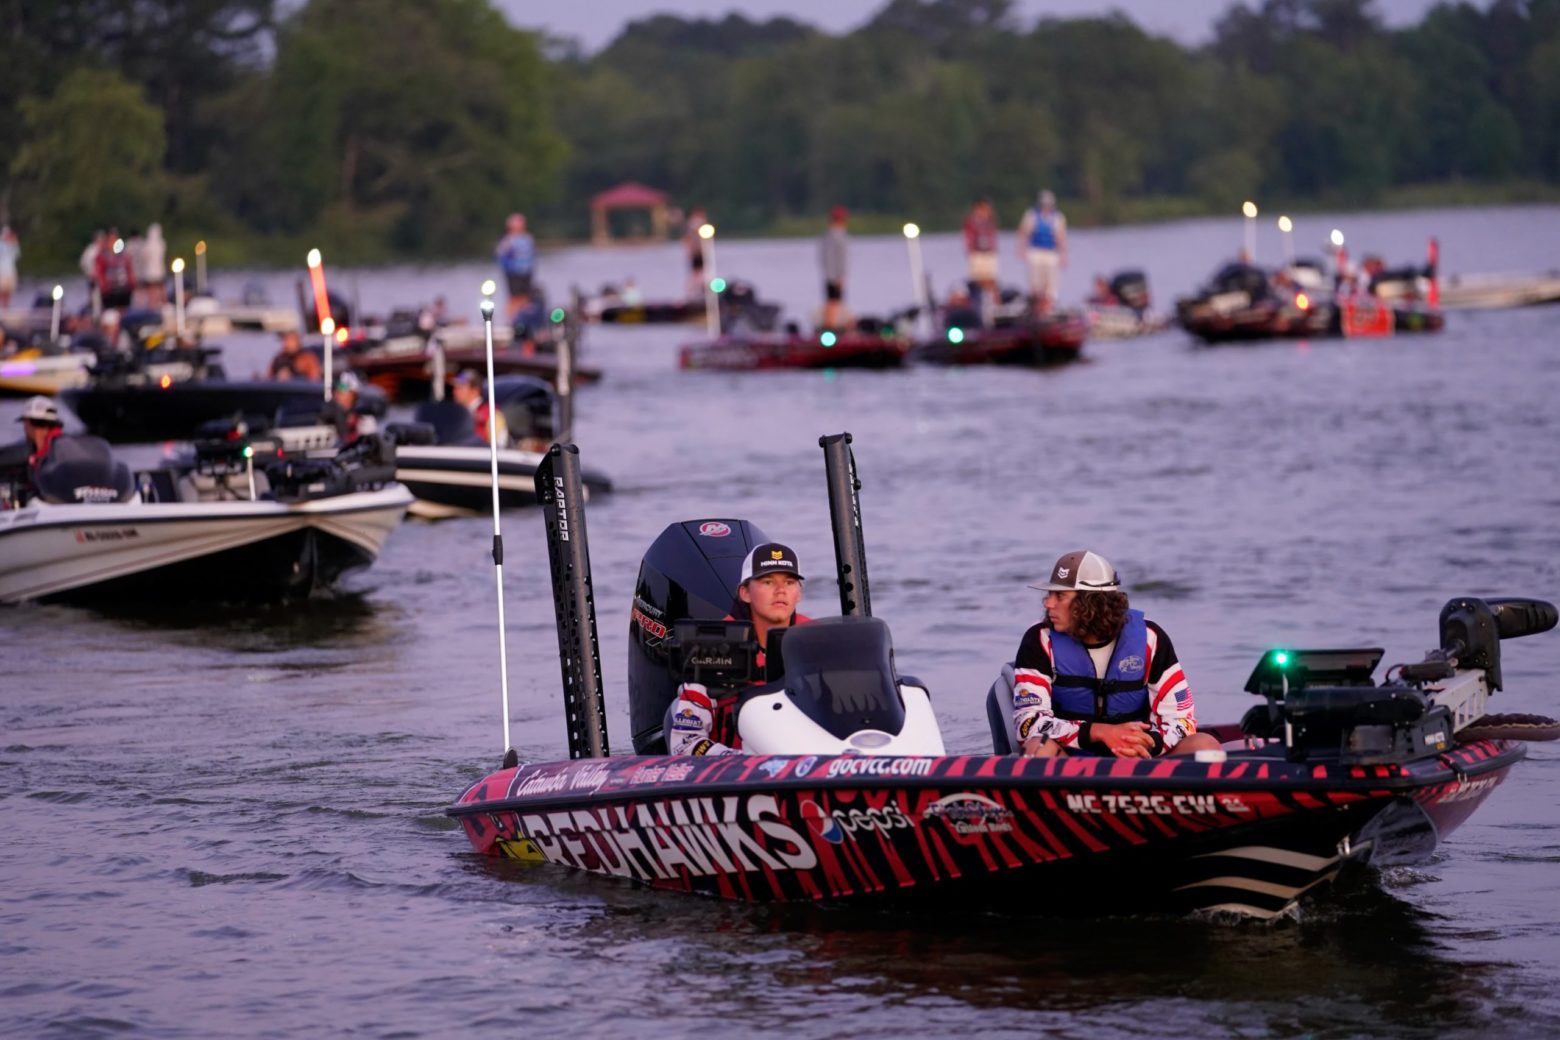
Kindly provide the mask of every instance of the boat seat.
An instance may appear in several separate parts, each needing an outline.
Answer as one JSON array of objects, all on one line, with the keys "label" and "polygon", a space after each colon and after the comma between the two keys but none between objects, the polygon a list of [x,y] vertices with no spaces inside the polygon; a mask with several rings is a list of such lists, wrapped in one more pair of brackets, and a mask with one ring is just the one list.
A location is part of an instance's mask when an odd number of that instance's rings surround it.
[{"label": "boat seat", "polygon": [[993,743],[993,752],[998,755],[1015,754],[1020,746],[1014,724],[1012,707],[1015,678],[1014,663],[1005,663],[999,676],[990,688],[986,701],[987,716]]},{"label": "boat seat", "polygon": [[[248,475],[243,472],[219,474],[193,472],[183,475],[177,482],[178,500],[184,502],[245,501],[250,499]],[[271,490],[270,482],[264,471],[257,468],[253,474],[256,499],[268,497]]]}]

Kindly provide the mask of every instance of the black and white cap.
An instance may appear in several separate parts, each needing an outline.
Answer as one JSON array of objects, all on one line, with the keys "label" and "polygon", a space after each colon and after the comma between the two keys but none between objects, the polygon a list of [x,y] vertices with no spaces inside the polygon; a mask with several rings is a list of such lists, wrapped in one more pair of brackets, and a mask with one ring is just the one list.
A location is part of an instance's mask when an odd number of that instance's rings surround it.
[{"label": "black and white cap", "polygon": [[754,548],[744,560],[739,579],[739,587],[754,578],[760,578],[770,574],[789,574],[800,580],[805,580],[800,572],[797,556],[789,547],[779,543],[764,543]]},{"label": "black and white cap", "polygon": [[1081,550],[1067,553],[1058,559],[1047,582],[1029,586],[1044,591],[1121,591],[1121,581],[1115,569],[1105,558],[1091,551]]},{"label": "black and white cap", "polygon": [[32,421],[38,423],[60,425],[62,422],[58,408],[54,401],[45,396],[39,395],[31,398],[26,402],[22,414],[18,417],[18,421]]}]

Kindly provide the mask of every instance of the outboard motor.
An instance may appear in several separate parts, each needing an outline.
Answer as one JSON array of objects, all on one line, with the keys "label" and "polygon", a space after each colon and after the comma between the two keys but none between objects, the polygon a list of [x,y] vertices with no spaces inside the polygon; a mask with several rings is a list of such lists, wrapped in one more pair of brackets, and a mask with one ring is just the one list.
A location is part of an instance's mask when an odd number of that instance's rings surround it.
[{"label": "outboard motor", "polygon": [[57,504],[114,503],[131,501],[135,494],[135,484],[128,467],[113,458],[109,444],[100,437],[63,435],[55,439],[38,470],[35,478],[40,497],[46,502]]},{"label": "outboard motor", "polygon": [[1112,293],[1121,304],[1141,313],[1150,306],[1150,297],[1146,275],[1140,270],[1123,270],[1115,274],[1111,279],[1109,284]]},{"label": "outboard motor", "polygon": [[736,590],[743,559],[757,545],[770,541],[763,531],[744,519],[703,519],[670,524],[652,544],[642,559],[632,604],[629,633],[628,682],[633,746],[637,754],[666,754],[663,728],[665,713],[676,696],[680,678],[674,673],[666,640],[677,621],[687,619],[718,620],[731,614],[737,603]]},{"label": "outboard motor", "polygon": [[737,723],[744,750],[754,753],[877,754],[942,755],[946,752],[926,689],[913,679],[901,679],[895,671],[889,629],[882,620],[865,615],[824,619],[772,633],[766,667],[770,675],[781,669],[781,680],[752,688],[739,698]]},{"label": "outboard motor", "polygon": [[492,397],[503,417],[511,438],[518,443],[530,438],[550,442],[554,439],[557,426],[556,417],[556,398],[552,387],[544,380],[535,377],[514,375],[496,378]]},{"label": "outboard motor", "polygon": [[473,415],[466,406],[451,400],[421,402],[414,413],[414,422],[430,426],[434,433],[434,442],[441,445],[478,444]]}]

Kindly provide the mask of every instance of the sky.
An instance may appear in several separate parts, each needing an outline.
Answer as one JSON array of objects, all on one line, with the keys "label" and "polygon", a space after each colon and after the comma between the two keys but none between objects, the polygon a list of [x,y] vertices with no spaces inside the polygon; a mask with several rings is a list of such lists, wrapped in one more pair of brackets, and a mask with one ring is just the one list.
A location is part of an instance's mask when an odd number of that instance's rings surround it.
[{"label": "sky", "polygon": [[[784,15],[835,34],[859,27],[885,6],[888,0],[494,0],[496,6],[507,13],[512,23],[523,28],[545,30],[552,35],[576,38],[590,54],[608,44],[629,21],[656,13],[670,13],[686,18],[720,18],[733,10],[757,22]],[[1238,0],[1015,0],[1014,12],[1020,24],[1026,27],[1042,17],[1074,18],[1120,11],[1148,32],[1171,36],[1184,44],[1198,44],[1210,38],[1213,23]],[[1390,26],[1416,23],[1437,0],[1376,0],[1376,10]],[[1243,0],[1249,8],[1259,7],[1261,0]]]}]

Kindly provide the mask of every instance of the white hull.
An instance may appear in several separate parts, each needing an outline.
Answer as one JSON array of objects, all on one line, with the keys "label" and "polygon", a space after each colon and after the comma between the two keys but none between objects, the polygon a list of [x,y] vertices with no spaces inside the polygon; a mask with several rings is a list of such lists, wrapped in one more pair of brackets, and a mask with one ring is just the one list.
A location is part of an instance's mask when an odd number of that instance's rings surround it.
[{"label": "white hull", "polygon": [[46,357],[0,359],[0,394],[55,396],[62,390],[86,385],[90,376],[87,357],[79,355],[58,355]]},{"label": "white hull", "polygon": [[[398,484],[379,489],[302,502],[253,501],[92,505],[37,505],[0,513],[0,602],[15,602],[52,596],[252,547],[291,540],[307,545],[311,560],[321,552],[318,543],[339,543],[338,558],[374,559],[412,501],[410,493]],[[203,575],[219,586],[230,585],[237,598],[251,588],[284,587],[298,575],[302,562],[293,560],[292,573]],[[161,590],[169,597],[181,596],[180,588]]]},{"label": "white hull", "polygon": [[1443,310],[1508,308],[1560,302],[1560,273],[1545,275],[1473,275],[1448,278],[1440,283],[1440,305]]}]

